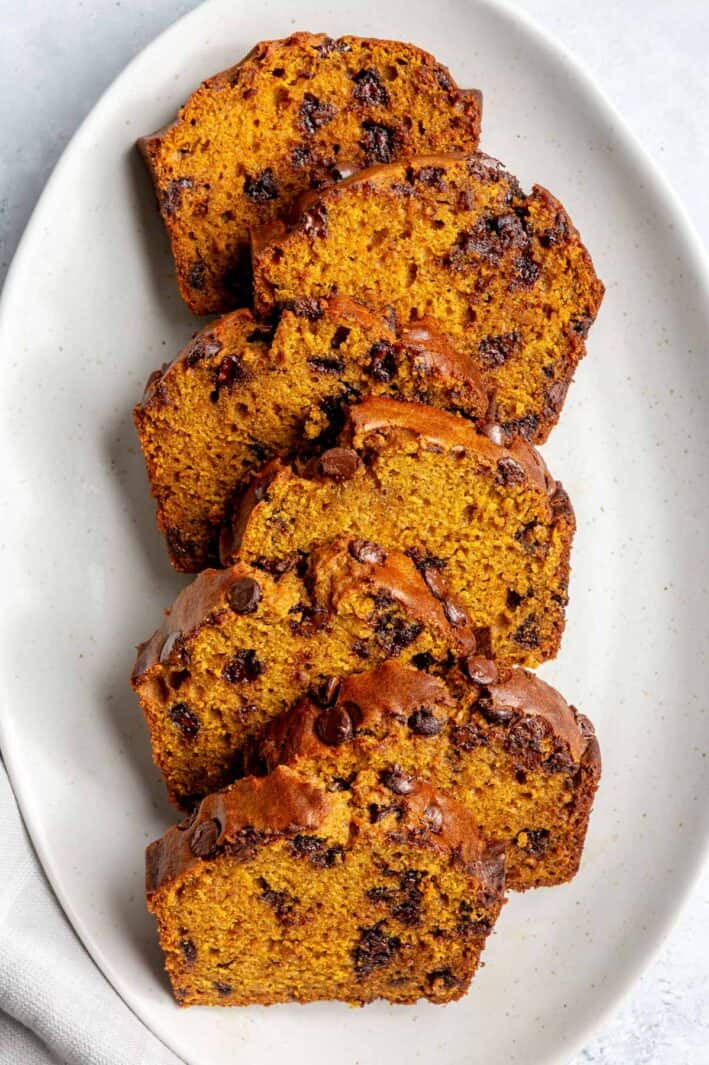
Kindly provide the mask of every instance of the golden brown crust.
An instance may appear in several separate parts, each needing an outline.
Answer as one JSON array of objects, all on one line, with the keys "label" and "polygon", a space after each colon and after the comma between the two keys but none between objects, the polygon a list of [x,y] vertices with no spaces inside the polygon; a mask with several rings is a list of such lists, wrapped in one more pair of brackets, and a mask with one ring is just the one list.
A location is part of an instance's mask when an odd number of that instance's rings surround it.
[{"label": "golden brown crust", "polygon": [[[146,851],[146,894],[150,905],[154,895],[167,884],[174,881],[203,861],[208,861],[227,851],[233,857],[238,857],[239,837],[244,830],[250,830],[265,842],[274,837],[316,832],[325,823],[332,808],[332,800],[324,787],[282,765],[263,778],[246,777],[223,791],[207,796],[188,820],[169,829],[161,839],[149,845]],[[504,881],[504,851],[499,847],[484,840],[471,813],[450,797],[438,794],[429,784],[418,781],[403,801],[395,829],[381,828],[390,840],[425,847],[448,855],[449,860],[476,875],[491,892],[499,893]],[[353,810],[353,824],[357,825],[358,813]]]}]

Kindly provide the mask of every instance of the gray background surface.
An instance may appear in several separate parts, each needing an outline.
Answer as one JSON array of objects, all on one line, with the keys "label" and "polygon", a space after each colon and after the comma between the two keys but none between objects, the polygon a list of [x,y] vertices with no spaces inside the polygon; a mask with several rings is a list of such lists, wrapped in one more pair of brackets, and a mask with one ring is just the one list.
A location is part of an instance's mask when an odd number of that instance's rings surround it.
[{"label": "gray background surface", "polygon": [[[0,270],[2,280],[35,202],[53,166],[76,127],[132,56],[168,25],[197,4],[189,0],[21,0],[0,0]],[[703,240],[709,246],[709,8],[706,0],[628,0],[522,0],[517,4],[579,57],[676,188]],[[709,1065],[709,868],[656,961],[638,983],[619,1012],[570,1065]]]}]

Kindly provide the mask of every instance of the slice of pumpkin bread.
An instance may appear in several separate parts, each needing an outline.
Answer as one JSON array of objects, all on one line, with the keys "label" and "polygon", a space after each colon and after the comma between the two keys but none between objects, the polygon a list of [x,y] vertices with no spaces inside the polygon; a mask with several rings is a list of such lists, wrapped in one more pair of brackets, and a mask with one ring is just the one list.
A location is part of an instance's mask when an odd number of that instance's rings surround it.
[{"label": "slice of pumpkin bread", "polygon": [[371,808],[383,806],[390,794],[383,786],[351,785],[348,791],[326,790],[320,782],[282,767],[264,779],[248,778],[204,799],[192,817],[146,849],[146,887],[148,906],[156,918],[167,971],[179,1005],[245,1005],[337,999],[360,1005],[381,997],[397,1004],[424,998],[440,1003],[458,999],[466,991],[503,902],[504,849],[482,840],[471,812],[425,784],[414,783],[399,801],[396,812],[372,819]]},{"label": "slice of pumpkin bread", "polygon": [[452,598],[434,596],[410,559],[396,551],[385,553],[375,545],[342,540],[315,552],[304,569],[295,555],[272,564],[267,559],[237,563],[226,570],[206,570],[180,594],[160,629],[138,651],[132,681],[148,721],[154,760],[163,774],[172,801],[187,808],[199,797],[231,782],[241,767],[239,752],[249,737],[309,689],[326,699],[333,677],[369,668],[396,656],[407,662],[421,655],[441,668],[474,651],[475,641],[462,608]]},{"label": "slice of pumpkin bread", "polygon": [[431,675],[397,661],[388,661],[376,671],[347,676],[333,689],[327,705],[306,697],[271,722],[244,755],[246,773],[264,773],[283,763],[309,777],[318,777],[329,790],[354,778],[378,781],[389,791],[385,806],[372,811],[373,819],[395,810],[417,780],[424,780],[466,805],[475,815],[485,837],[507,846],[507,887],[516,890],[568,882],[578,870],[592,804],[600,775],[600,754],[592,725],[545,682],[523,669],[498,670],[493,662],[473,655],[443,677]]},{"label": "slice of pumpkin bread", "polygon": [[293,297],[327,297],[339,292],[373,305],[390,304],[403,323],[429,314],[441,324],[458,350],[476,360],[486,383],[496,396],[497,420],[503,440],[517,436],[542,443],[557,420],[575,367],[586,351],[584,341],[604,294],[588,254],[561,203],[539,185],[527,196],[498,162],[484,155],[448,154],[366,169],[337,184],[304,197],[291,223],[269,225],[253,236],[254,287],[257,310],[266,314]]},{"label": "slice of pumpkin bread", "polygon": [[273,335],[243,309],[205,326],[169,366],[151,376],[143,401],[135,409],[134,416],[158,513],[158,524],[165,534],[170,558],[176,568],[190,573],[218,563],[218,532],[226,517],[228,503],[244,478],[270,458],[322,446],[342,428],[345,407],[365,395],[380,394],[417,400],[461,412],[472,419],[484,421],[489,401],[476,366],[468,356],[459,356],[431,322],[421,322],[395,333],[386,319],[345,298],[327,301],[297,301],[283,313]]},{"label": "slice of pumpkin bread", "polygon": [[286,39],[259,43],[241,62],[204,82],[187,101],[174,123],[138,143],[152,176],[162,216],[171,242],[181,294],[194,314],[221,312],[250,303],[248,229],[280,215],[297,194],[359,168],[427,151],[475,150],[479,135],[481,100],[479,92],[459,90],[447,70],[430,55],[410,44],[347,36],[334,40],[322,34],[296,33]]},{"label": "slice of pumpkin bread", "polygon": [[377,398],[352,407],[341,444],[302,468],[273,461],[257,474],[237,505],[232,521],[222,535],[222,556],[227,563],[238,554],[247,562],[279,566],[341,533],[378,542],[385,548],[402,548],[417,562],[434,593],[441,575],[463,603],[478,630],[480,642],[502,664],[534,665],[556,654],[563,630],[574,516],[567,494],[548,472],[539,454],[522,441],[503,449],[462,419],[427,406]]}]

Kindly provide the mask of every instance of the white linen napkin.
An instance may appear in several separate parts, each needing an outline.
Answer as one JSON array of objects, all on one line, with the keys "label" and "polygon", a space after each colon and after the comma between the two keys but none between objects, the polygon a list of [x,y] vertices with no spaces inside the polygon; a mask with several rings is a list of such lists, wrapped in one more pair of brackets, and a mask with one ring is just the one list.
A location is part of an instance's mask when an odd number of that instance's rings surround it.
[{"label": "white linen napkin", "polygon": [[2,761],[0,766],[0,1065],[181,1065],[180,1061],[151,1034],[122,1001],[92,961],[70,927],[45,878],[25,830]]}]

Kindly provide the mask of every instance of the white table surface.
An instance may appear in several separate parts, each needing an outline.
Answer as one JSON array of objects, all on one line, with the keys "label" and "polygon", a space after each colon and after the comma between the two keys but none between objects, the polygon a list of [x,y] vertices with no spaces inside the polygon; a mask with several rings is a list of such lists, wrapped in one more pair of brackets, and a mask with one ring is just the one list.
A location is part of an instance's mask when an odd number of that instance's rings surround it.
[{"label": "white table surface", "polygon": [[[170,23],[197,4],[194,0],[0,0],[0,284],[35,202],[53,166],[77,125],[132,56]],[[705,243],[709,243],[709,5],[705,0],[521,0],[517,5],[564,43],[583,62],[678,191]],[[625,1004],[571,1065],[709,1065],[709,872],[708,868],[659,956],[632,991]]]}]

